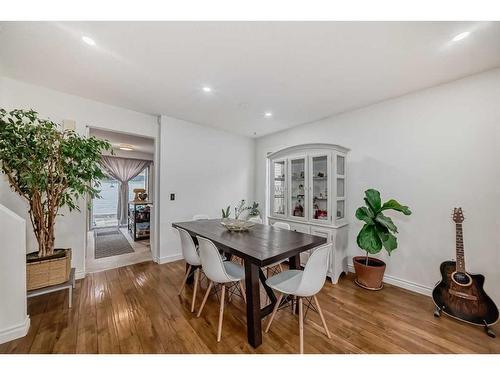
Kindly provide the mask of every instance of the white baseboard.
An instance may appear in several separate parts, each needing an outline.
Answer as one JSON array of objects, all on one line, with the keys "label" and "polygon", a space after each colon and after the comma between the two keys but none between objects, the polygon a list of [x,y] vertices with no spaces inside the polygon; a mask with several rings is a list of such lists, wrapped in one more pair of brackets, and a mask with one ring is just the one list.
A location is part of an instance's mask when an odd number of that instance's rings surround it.
[{"label": "white baseboard", "polygon": [[[405,289],[421,294],[431,297],[433,288],[426,286],[407,280],[401,279],[401,278],[385,274],[383,281],[388,284],[389,284]],[[348,264],[349,272],[355,273],[354,268],[352,264]]]},{"label": "white baseboard", "polygon": [[153,261],[158,264],[163,264],[172,262],[184,259],[182,253],[178,253],[178,254],[166,256],[164,257],[155,257],[154,256]]},{"label": "white baseboard", "polygon": [[75,279],[77,280],[85,278],[86,274],[86,272],[82,270],[76,270],[75,275]]},{"label": "white baseboard", "polygon": [[18,325],[10,327],[0,330],[0,344],[20,338],[26,336],[28,332],[30,325],[30,319],[28,315],[27,315],[24,322]]}]

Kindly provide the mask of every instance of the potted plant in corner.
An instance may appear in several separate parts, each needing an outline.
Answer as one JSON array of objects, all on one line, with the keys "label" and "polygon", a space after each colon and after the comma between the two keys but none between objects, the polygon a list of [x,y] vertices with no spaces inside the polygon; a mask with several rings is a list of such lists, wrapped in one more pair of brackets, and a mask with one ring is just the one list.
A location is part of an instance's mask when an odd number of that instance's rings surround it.
[{"label": "potted plant in corner", "polygon": [[382,282],[386,266],[385,262],[377,258],[369,257],[369,254],[378,254],[384,248],[389,254],[398,247],[396,235],[397,229],[390,217],[384,215],[384,211],[393,210],[401,212],[405,215],[412,215],[409,208],[392,199],[382,204],[379,192],[374,189],[370,189],[365,192],[364,200],[367,206],[359,207],[356,211],[356,218],[364,222],[364,226],[360,231],[357,237],[357,245],[366,252],[366,256],[357,256],[353,258],[353,262],[356,275],[356,283],[361,287],[372,290],[380,290],[383,286]]},{"label": "potted plant in corner", "polygon": [[[88,195],[91,198],[98,197],[99,178],[105,177],[98,164],[103,150],[108,150],[112,147],[108,142],[91,137],[85,138],[72,131],[62,131],[58,125],[50,120],[38,118],[38,113],[32,110],[13,110],[9,112],[0,108],[0,169],[6,176],[10,187],[27,202],[29,216],[38,245],[38,251],[27,254],[27,287],[31,290],[68,281],[71,265],[71,249],[54,249],[55,238],[54,231],[60,208],[67,207],[70,211],[79,210],[78,201]],[[93,187],[92,180],[97,184]]]}]

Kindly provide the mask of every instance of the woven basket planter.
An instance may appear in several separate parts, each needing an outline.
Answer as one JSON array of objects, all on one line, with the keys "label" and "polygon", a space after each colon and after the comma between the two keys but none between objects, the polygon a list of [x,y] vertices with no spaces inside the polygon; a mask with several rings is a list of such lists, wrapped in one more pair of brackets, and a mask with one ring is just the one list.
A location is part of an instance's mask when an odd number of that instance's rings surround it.
[{"label": "woven basket planter", "polygon": [[42,259],[34,256],[35,252],[27,255],[27,291],[63,283],[69,280],[71,268],[71,249],[55,249],[53,255]]}]

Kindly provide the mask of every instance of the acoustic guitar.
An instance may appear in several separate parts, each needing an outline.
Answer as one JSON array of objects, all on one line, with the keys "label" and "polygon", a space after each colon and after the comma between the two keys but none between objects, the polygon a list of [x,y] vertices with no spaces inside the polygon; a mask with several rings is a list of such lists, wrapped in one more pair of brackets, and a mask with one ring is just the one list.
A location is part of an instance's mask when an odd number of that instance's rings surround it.
[{"label": "acoustic guitar", "polygon": [[455,208],[453,214],[453,218],[456,228],[456,261],[446,261],[441,264],[440,269],[442,279],[434,288],[432,295],[436,308],[434,315],[439,318],[441,312],[456,319],[473,324],[483,326],[487,334],[491,337],[495,337],[495,333],[489,327],[497,322],[499,317],[499,311],[492,299],[486,294],[483,288],[485,277],[479,274],[469,274],[465,268],[465,263],[462,224],[464,220],[464,216],[461,208]]}]

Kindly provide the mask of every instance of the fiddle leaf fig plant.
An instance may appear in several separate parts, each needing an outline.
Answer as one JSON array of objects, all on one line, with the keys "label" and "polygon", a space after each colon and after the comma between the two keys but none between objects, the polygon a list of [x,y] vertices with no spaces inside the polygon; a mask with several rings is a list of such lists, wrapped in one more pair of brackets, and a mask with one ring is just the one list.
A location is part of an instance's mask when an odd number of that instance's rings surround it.
[{"label": "fiddle leaf fig plant", "polygon": [[79,210],[78,201],[87,195],[91,198],[98,197],[99,191],[99,180],[105,176],[99,166],[102,151],[112,149],[108,142],[92,137],[88,138],[78,135],[75,131],[61,130],[60,126],[51,120],[39,118],[38,113],[32,110],[24,110],[16,109],[8,112],[0,107],[0,171],[5,174],[11,188],[28,203],[28,212],[38,244],[38,257],[52,256],[54,249],[54,228],[60,208],[66,207],[70,210]]},{"label": "fiddle leaf fig plant", "polygon": [[368,258],[369,254],[377,254],[384,248],[391,256],[391,252],[397,248],[397,239],[395,235],[398,231],[396,226],[393,222],[392,219],[384,214],[385,211],[392,210],[400,212],[406,215],[411,215],[411,211],[408,207],[401,204],[397,200],[392,199],[382,204],[379,191],[372,189],[365,191],[365,196],[364,200],[367,205],[357,208],[355,216],[365,223],[363,227],[360,231],[357,237],[357,243],[360,248],[366,251],[366,264],[368,264]]}]

